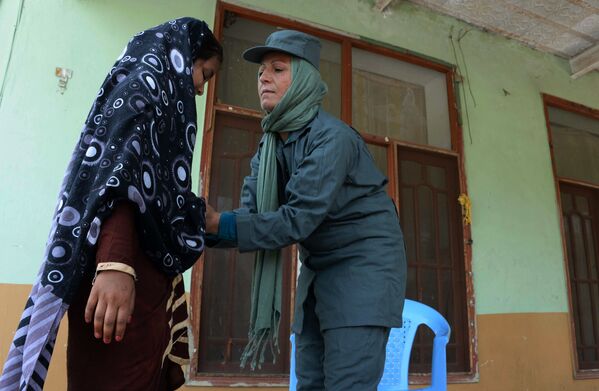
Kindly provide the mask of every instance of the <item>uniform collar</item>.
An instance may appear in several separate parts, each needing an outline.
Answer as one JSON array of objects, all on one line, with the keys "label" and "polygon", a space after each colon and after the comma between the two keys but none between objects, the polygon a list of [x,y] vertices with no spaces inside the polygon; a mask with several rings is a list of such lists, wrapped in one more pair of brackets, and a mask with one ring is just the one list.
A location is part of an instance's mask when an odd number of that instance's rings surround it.
[{"label": "uniform collar", "polygon": [[284,145],[286,145],[294,142],[305,133],[309,131],[313,125],[318,119],[320,117],[323,110],[321,107],[318,112],[314,118],[303,128],[289,133],[289,137],[287,139],[284,143]]}]

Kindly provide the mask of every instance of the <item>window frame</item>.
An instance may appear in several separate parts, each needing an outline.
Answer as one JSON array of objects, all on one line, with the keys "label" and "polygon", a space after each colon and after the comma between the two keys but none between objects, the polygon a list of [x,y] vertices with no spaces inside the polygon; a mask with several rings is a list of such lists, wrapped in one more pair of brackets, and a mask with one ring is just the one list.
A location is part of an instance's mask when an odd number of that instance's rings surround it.
[{"label": "window frame", "polygon": [[558,176],[554,152],[548,108],[552,107],[595,119],[599,121],[599,110],[555,96],[543,92],[541,95],[546,124],[553,176],[556,195],[556,205],[559,216],[564,272],[567,284],[568,304],[568,312],[570,336],[570,346],[573,374],[575,380],[592,379],[599,379],[599,367],[592,369],[581,369],[579,363],[577,351],[576,334],[576,326],[574,316],[574,306],[572,294],[571,279],[569,268],[568,250],[562,208],[562,204],[560,182],[567,184],[581,187],[595,191],[599,190],[599,184],[576,179]]},{"label": "window frame", "polygon": [[[402,185],[400,161],[415,161],[421,164],[434,165],[440,161],[444,161],[443,166],[448,167],[453,165],[457,166],[459,157],[456,153],[440,153],[433,148],[426,150],[409,145],[396,143],[397,159],[397,192]],[[454,269],[452,264],[443,266],[437,263],[419,262],[416,260],[408,261],[408,273],[411,266],[421,270],[432,269],[436,270],[447,268],[453,272]],[[450,252],[453,253],[450,259],[457,258],[459,262],[459,253],[463,251],[464,243],[459,243],[459,232],[455,232],[449,239],[450,245]],[[413,384],[428,383],[429,375],[416,372],[410,372],[410,380]],[[468,321],[467,314],[467,305],[465,311],[459,314],[454,312],[455,317],[460,316],[461,318],[466,317],[460,324],[449,324],[452,328],[460,326]],[[417,331],[412,348],[412,353],[417,348],[419,336],[422,330]],[[459,212],[455,212],[459,220],[452,223],[458,226],[463,217]],[[454,189],[459,193],[459,181],[457,181],[459,173],[455,172],[456,185]],[[466,301],[466,292],[458,292],[456,295]],[[452,339],[457,337],[458,333],[452,332],[448,345],[452,344]],[[461,305],[466,305],[464,301],[459,303],[454,302],[454,310]],[[442,309],[429,303],[428,304],[442,313]],[[410,297],[415,300],[423,301],[420,297],[416,298]],[[460,336],[463,338],[469,338],[468,334]],[[429,340],[431,349],[434,341]],[[459,208],[456,201],[454,210]],[[401,207],[399,204],[398,208],[401,216]],[[463,270],[459,269],[455,273],[463,272]],[[451,190],[451,185],[448,185],[447,190]],[[451,183],[449,176],[447,179],[448,183]],[[419,249],[415,248],[415,252],[418,253]],[[456,349],[456,357],[459,350],[460,349]],[[463,264],[456,267],[462,268]],[[415,379],[421,379],[420,383]],[[451,364],[447,363],[448,369]],[[448,214],[453,213],[448,210]],[[436,284],[440,284],[439,279]],[[465,344],[460,347],[464,348]],[[408,156],[407,160],[404,156]],[[464,352],[465,355],[469,352]],[[452,284],[454,286],[455,280]],[[455,374],[456,372],[450,372]]]},{"label": "window frame", "polygon": [[[245,159],[251,158],[255,152],[254,141],[256,146],[262,134],[260,122],[257,118],[232,114],[224,112],[216,112],[219,119],[215,122],[217,131],[221,131],[225,128],[242,129],[253,135],[253,142],[246,144]],[[231,373],[235,373],[240,363],[230,360],[230,348],[225,355],[225,362],[216,363],[210,360],[202,363],[201,358],[206,358],[209,347],[198,351],[198,359],[194,363],[197,367],[197,372],[205,374],[213,373],[215,378],[226,376]],[[296,250],[292,245],[281,250],[281,254],[283,281],[282,280],[283,303],[291,304],[290,299],[292,288],[291,276],[295,274],[296,261],[294,257]],[[205,270],[207,260],[217,258],[216,262],[220,264],[229,263],[232,257],[236,259],[235,264],[237,268],[242,265],[248,266],[248,260],[239,260],[239,253],[234,250],[228,250],[226,255],[220,250],[207,249],[203,255],[202,271]],[[266,359],[263,364],[263,368],[267,374],[261,373],[256,376],[278,378],[289,371],[289,360],[278,360],[275,364]],[[290,321],[293,317],[288,312],[294,307],[283,305],[280,323],[280,341],[288,340],[290,333]],[[237,315],[230,311],[222,312],[227,324],[222,327],[230,331],[233,320]],[[222,156],[216,157],[212,155],[212,162],[213,166],[218,174],[220,165],[225,160],[232,161]],[[291,348],[286,344],[280,344],[279,349],[282,357],[288,356]],[[198,344],[206,343],[206,336],[201,336],[205,329],[201,328],[198,331]],[[234,197],[240,197],[238,190],[242,187],[240,182],[233,189]],[[229,336],[229,341],[238,345],[240,335],[233,337]],[[248,372],[234,376],[235,378],[248,377]],[[212,183],[218,187],[224,183],[221,179]],[[203,281],[207,286],[212,286],[214,280]],[[207,198],[211,205],[216,205],[216,200]],[[223,194],[219,190],[212,188],[218,195]],[[245,174],[235,178],[242,181]],[[200,312],[199,317],[206,316],[206,312]],[[233,201],[233,205],[237,205],[240,200],[238,199]],[[232,281],[229,286],[239,286]],[[235,152],[228,157],[234,159],[232,155],[239,153]],[[249,167],[240,162],[239,166]],[[237,276],[227,277],[235,280]],[[212,343],[218,337],[212,337]],[[230,289],[228,293],[234,293]],[[245,292],[244,289],[237,292]],[[237,303],[233,299],[231,303]]]},{"label": "window frame", "polygon": [[[467,194],[467,181],[465,171],[463,137],[463,130],[461,124],[459,103],[456,99],[458,86],[455,66],[405,49],[362,37],[358,38],[349,34],[302,20],[290,19],[275,13],[267,13],[248,8],[221,0],[217,0],[213,32],[218,39],[222,41],[225,12],[233,12],[245,18],[272,25],[301,31],[341,44],[341,119],[351,125],[352,118],[352,48],[357,48],[440,72],[445,74],[451,137],[451,150],[412,143],[371,135],[363,135],[365,141],[382,146],[386,146],[390,157],[388,161],[389,172],[395,172],[397,165],[397,146],[399,145],[420,150],[451,155],[457,159],[459,190],[459,194]],[[193,345],[190,373],[190,385],[229,386],[243,382],[248,385],[268,384],[268,386],[287,386],[287,376],[208,376],[197,371],[198,350],[202,291],[203,265],[204,260],[203,255],[193,268],[190,296]],[[462,223],[463,250],[466,310],[468,328],[467,333],[470,371],[448,373],[448,383],[464,383],[477,382],[479,378],[475,302],[472,274],[471,226]],[[213,144],[214,121],[217,111],[239,116],[249,116],[261,119],[261,113],[254,110],[216,102],[216,87],[219,77],[218,73],[208,82],[200,169],[201,195],[207,198],[210,185],[211,159]],[[388,188],[389,194],[399,208],[397,179],[390,175]],[[414,374],[410,376],[410,384],[430,384],[430,375]],[[297,259],[294,253],[291,277],[295,282],[297,275]],[[290,313],[292,317],[296,286],[292,283]]]}]

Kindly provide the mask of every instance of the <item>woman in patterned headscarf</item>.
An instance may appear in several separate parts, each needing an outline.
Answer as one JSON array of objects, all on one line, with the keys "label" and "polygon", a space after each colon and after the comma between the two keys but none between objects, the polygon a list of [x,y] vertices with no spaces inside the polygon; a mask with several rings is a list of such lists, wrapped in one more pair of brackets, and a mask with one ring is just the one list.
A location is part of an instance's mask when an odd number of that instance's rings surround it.
[{"label": "woman in patterned headscarf", "polygon": [[177,388],[184,380],[180,366],[187,361],[187,312],[181,273],[193,265],[204,249],[205,202],[191,192],[190,168],[197,127],[196,120],[195,95],[201,95],[206,81],[217,71],[222,61],[222,48],[204,22],[191,18],[180,18],[136,34],[129,42],[105,79],[89,114],[65,175],[42,266],[34,284],[9,352],[0,381],[0,390],[31,389],[38,390],[43,387],[60,320],[69,308],[68,377],[70,390],[165,390]]}]

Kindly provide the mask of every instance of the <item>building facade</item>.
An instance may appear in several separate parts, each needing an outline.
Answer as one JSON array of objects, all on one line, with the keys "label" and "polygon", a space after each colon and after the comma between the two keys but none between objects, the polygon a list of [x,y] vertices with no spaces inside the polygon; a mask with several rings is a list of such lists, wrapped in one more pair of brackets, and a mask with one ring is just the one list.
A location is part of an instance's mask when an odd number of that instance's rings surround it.
[{"label": "building facade", "polygon": [[[599,74],[593,71],[573,81],[567,61],[406,1],[398,2],[383,13],[375,9],[371,0],[254,0],[224,1],[210,0],[158,1],[11,0],[0,2],[0,136],[1,176],[0,205],[0,255],[4,266],[0,270],[0,363],[4,358],[41,258],[60,179],[98,86],[129,38],[136,32],[174,17],[191,16],[207,21],[225,46],[225,64],[197,105],[199,130],[194,159],[194,188],[219,210],[234,208],[239,201],[239,189],[261,135],[256,87],[257,66],[240,60],[241,51],[262,42],[276,28],[294,28],[318,36],[323,44],[320,70],[330,89],[323,108],[353,125],[365,139],[379,167],[389,178],[388,190],[398,207],[408,253],[408,297],[432,305],[448,319],[453,333],[447,350],[450,390],[599,390]],[[185,389],[223,390],[242,385],[254,390],[286,389],[289,346],[282,346],[279,358],[256,373],[239,369],[239,357],[247,331],[252,255],[210,249],[185,276],[192,316],[194,357]],[[426,384],[430,358],[430,334],[423,330],[417,337],[411,364],[412,382]],[[293,248],[287,251],[282,335],[288,335],[297,267]],[[59,337],[46,388],[50,390],[65,390],[65,321]],[[56,67],[73,71],[70,79],[56,77]]]}]

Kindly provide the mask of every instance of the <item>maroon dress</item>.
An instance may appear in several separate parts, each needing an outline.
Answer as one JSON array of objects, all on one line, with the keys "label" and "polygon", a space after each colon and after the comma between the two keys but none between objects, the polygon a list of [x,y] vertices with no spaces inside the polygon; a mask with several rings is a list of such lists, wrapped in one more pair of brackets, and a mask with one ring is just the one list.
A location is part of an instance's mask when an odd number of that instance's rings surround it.
[{"label": "maroon dress", "polygon": [[134,268],[137,275],[135,305],[131,321],[127,326],[123,341],[106,344],[93,336],[93,323],[85,323],[84,316],[85,307],[91,290],[93,276],[86,277],[82,282],[78,292],[68,311],[69,329],[67,353],[68,391],[119,390],[136,391],[173,390],[181,386],[185,381],[181,365],[187,365],[189,358],[187,344],[187,328],[188,318],[182,276],[168,277],[157,270],[140,247],[135,226],[134,206],[126,201],[118,205],[112,215],[102,225],[96,258],[96,262],[122,262]]}]

